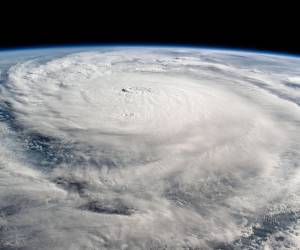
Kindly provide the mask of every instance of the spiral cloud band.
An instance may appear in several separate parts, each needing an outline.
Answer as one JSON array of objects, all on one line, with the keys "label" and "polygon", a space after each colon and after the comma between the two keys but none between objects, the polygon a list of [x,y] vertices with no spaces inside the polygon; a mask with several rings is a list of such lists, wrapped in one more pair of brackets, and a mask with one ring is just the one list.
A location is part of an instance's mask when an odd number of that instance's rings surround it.
[{"label": "spiral cloud band", "polygon": [[288,249],[300,247],[300,108],[300,58],[246,52],[180,48],[104,47],[100,48],[77,48],[3,52],[0,58],[0,249],[218,249]]}]

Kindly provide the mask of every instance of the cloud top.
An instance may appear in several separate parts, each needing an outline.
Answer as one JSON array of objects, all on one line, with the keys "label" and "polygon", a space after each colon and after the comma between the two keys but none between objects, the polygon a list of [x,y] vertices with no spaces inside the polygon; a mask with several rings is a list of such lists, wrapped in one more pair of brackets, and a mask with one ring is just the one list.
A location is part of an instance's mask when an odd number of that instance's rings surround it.
[{"label": "cloud top", "polygon": [[297,234],[299,230],[299,153],[300,137],[299,129],[300,115],[299,106],[300,88],[296,88],[300,74],[300,59],[237,52],[166,48],[117,48],[112,50],[98,49],[58,55],[49,49],[49,58],[42,56],[23,57],[9,61],[1,60],[0,109],[0,246],[6,249],[207,249],[260,247],[279,248],[286,246],[298,247]]}]

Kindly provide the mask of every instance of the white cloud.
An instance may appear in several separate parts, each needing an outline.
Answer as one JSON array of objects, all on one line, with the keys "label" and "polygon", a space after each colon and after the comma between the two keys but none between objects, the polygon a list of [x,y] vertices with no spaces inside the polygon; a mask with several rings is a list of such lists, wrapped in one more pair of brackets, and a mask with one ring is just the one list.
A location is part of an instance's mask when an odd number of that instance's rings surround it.
[{"label": "white cloud", "polygon": [[[17,63],[9,69],[7,81],[1,86],[0,102],[9,103],[13,117],[3,125],[1,138],[6,138],[0,145],[0,246],[10,248],[43,249],[148,249],[166,246],[172,249],[188,247],[220,247],[225,244],[238,244],[239,239],[246,244],[252,235],[253,244],[274,245],[273,239],[279,232],[270,228],[270,235],[264,236],[254,233],[269,222],[264,221],[265,216],[279,220],[291,212],[298,214],[299,198],[299,128],[300,112],[294,102],[273,93],[269,89],[288,92],[277,88],[275,77],[280,73],[286,77],[290,72],[280,72],[276,66],[273,72],[257,66],[256,71],[241,64],[248,60],[257,61],[257,65],[264,65],[264,59],[268,62],[274,57],[240,54],[241,68],[233,54],[212,51],[143,49],[139,48],[76,53],[53,59],[43,63],[36,59]],[[285,236],[298,222],[291,218],[289,225],[282,226],[280,233]],[[268,84],[268,89],[252,82],[257,80]],[[284,212],[273,213],[282,206],[286,206]],[[280,63],[285,65],[285,58],[280,58]]]}]

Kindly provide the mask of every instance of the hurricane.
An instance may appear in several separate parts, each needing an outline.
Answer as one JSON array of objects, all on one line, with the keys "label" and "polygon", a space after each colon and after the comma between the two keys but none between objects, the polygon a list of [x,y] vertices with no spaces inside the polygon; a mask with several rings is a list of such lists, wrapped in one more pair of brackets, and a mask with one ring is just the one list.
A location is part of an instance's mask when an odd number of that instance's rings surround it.
[{"label": "hurricane", "polygon": [[6,250],[127,249],[179,249],[191,250],[202,249],[300,249],[300,57],[254,52],[201,48],[167,47],[113,47],[88,47],[37,49],[0,52],[0,249]]}]

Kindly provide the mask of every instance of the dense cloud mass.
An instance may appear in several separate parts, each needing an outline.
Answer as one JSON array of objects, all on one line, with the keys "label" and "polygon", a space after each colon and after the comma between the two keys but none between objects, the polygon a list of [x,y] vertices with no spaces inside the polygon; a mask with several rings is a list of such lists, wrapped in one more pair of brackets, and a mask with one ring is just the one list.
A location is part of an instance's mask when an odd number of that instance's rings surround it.
[{"label": "dense cloud mass", "polygon": [[0,250],[82,249],[292,249],[300,247],[300,62],[299,58],[241,52],[177,48],[80,48],[1,52],[0,60]]}]

